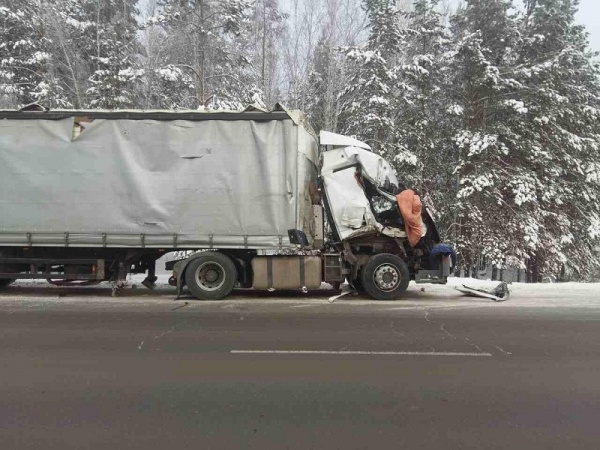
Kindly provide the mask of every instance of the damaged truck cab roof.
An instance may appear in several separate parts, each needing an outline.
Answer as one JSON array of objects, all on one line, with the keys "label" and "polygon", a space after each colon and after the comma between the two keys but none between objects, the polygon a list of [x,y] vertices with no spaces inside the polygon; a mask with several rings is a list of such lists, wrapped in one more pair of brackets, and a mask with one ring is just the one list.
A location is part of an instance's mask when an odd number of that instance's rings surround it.
[{"label": "damaged truck cab roof", "polygon": [[[320,143],[328,148],[321,155],[321,175],[327,199],[336,231],[340,239],[344,240],[368,234],[379,233],[395,238],[406,238],[405,230],[399,228],[387,227],[378,222],[371,208],[371,202],[365,191],[365,187],[357,180],[356,169],[360,169],[361,176],[368,180],[378,188],[383,190],[387,186],[398,186],[399,182],[391,166],[384,158],[370,151],[370,146],[365,143],[350,137],[322,131],[320,135]],[[393,201],[393,196],[390,192],[388,200]]]}]

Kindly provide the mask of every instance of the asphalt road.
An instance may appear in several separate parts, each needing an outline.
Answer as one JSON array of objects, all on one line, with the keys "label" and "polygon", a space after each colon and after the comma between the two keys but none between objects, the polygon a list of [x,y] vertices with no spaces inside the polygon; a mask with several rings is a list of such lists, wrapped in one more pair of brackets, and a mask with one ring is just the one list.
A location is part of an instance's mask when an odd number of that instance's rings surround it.
[{"label": "asphalt road", "polygon": [[173,301],[172,288],[127,290],[121,298],[110,298],[110,288],[68,289],[25,285],[0,292],[0,448],[5,449],[386,449],[600,449],[600,298],[550,294],[533,297],[515,295],[505,304],[413,289],[405,301],[379,302],[348,296],[329,303],[330,292],[303,294],[289,293],[238,294],[221,302]]}]

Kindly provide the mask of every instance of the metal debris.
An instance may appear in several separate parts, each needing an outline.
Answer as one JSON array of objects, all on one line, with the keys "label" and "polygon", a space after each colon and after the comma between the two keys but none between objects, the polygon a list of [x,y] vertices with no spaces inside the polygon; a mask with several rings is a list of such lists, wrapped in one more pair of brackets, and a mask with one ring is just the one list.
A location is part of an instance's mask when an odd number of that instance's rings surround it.
[{"label": "metal debris", "polygon": [[487,298],[492,300],[496,302],[502,302],[507,300],[510,296],[510,292],[508,286],[506,282],[502,282],[492,289],[486,289],[470,287],[466,285],[455,287],[455,289],[467,296],[476,297]]}]

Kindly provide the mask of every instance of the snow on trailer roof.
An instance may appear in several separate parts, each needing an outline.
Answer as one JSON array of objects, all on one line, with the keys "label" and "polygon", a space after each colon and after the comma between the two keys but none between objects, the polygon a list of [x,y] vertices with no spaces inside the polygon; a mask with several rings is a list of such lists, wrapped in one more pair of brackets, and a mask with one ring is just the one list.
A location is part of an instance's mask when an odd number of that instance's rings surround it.
[{"label": "snow on trailer roof", "polygon": [[164,121],[181,120],[197,121],[214,120],[247,120],[260,121],[283,120],[291,119],[297,125],[305,121],[302,112],[295,110],[288,110],[278,103],[273,110],[269,111],[251,105],[242,111],[236,110],[137,110],[72,110],[62,109],[50,110],[38,105],[29,105],[19,110],[0,110],[0,119],[25,120],[59,120],[72,117],[88,117],[92,119],[99,119],[150,120],[160,120]]},{"label": "snow on trailer roof", "polygon": [[286,112],[279,111],[271,112],[265,112],[249,111],[241,112],[217,111],[213,112],[195,111],[133,110],[56,110],[41,112],[23,112],[11,110],[0,110],[0,119],[25,120],[59,120],[72,117],[88,117],[92,119],[106,119],[145,120],[159,120],[163,121],[182,120],[196,121],[215,120],[244,120],[265,121],[294,119]]}]

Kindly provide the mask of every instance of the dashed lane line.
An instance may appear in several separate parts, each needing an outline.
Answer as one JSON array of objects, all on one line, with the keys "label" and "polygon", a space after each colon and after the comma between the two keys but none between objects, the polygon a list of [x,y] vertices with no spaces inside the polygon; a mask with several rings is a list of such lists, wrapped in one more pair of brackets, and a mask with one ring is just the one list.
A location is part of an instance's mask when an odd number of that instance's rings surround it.
[{"label": "dashed lane line", "polygon": [[426,352],[404,351],[330,351],[308,350],[231,350],[229,354],[279,354],[302,355],[369,355],[376,356],[380,355],[385,356],[428,356],[461,357],[492,357],[492,353],[482,352]]}]

